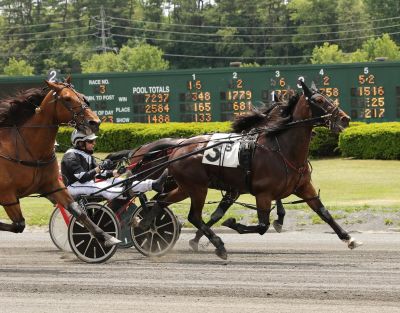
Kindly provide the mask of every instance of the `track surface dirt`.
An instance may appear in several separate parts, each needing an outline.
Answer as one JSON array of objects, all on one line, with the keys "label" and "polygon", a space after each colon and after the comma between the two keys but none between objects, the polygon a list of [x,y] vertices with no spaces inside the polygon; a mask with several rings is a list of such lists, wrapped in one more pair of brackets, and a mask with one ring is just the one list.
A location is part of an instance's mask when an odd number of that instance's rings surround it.
[{"label": "track surface dirt", "polygon": [[263,236],[220,233],[230,256],[226,262],[215,257],[212,246],[204,246],[198,254],[189,250],[188,241],[193,235],[189,232],[183,232],[173,251],[164,257],[153,259],[144,257],[132,249],[119,251],[105,264],[93,265],[82,263],[71,253],[60,252],[53,246],[48,233],[42,230],[28,231],[22,234],[0,233],[0,313],[49,312],[147,312],[172,312],[176,313],[205,312],[345,312],[357,313],[376,312],[400,312],[400,233],[360,233],[352,235],[364,242],[364,246],[350,251],[334,234],[321,232],[302,232],[268,233]]}]

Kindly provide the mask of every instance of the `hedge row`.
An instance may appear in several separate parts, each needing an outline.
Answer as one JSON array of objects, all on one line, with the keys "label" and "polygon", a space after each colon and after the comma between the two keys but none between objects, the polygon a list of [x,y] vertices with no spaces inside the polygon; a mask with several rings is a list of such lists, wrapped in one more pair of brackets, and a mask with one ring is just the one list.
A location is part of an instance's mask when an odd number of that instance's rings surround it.
[{"label": "hedge row", "polygon": [[[354,123],[339,136],[330,132],[327,128],[321,127],[314,128],[316,134],[311,142],[310,151],[310,156],[315,157],[325,157],[342,155],[348,157],[353,157],[365,159],[400,159],[400,123],[378,123],[374,124]],[[214,122],[212,123],[180,123],[158,124],[153,125],[136,123],[134,124],[102,124],[98,135],[99,139],[96,147],[96,151],[101,152],[110,152],[128,149],[132,149],[140,145],[162,138],[185,138],[207,133],[218,132],[228,132],[230,128],[230,122]],[[58,134],[57,139],[60,145],[59,151],[65,151],[70,145],[70,140],[71,128],[61,128]]]},{"label": "hedge row", "polygon": [[400,159],[400,122],[390,122],[384,123],[366,124],[355,127],[351,127],[341,134],[339,138],[339,146],[343,156],[348,157],[353,157],[363,159]]},{"label": "hedge row", "polygon": [[[179,123],[157,124],[153,125],[136,123],[134,124],[102,124],[100,128],[99,137],[96,147],[96,152],[110,152],[128,149],[132,149],[140,145],[162,138],[178,138],[183,137],[185,138],[207,133],[218,132],[230,132],[230,122],[214,122],[212,123]],[[338,135],[332,134],[327,128],[321,127],[314,128],[316,135],[311,142],[310,153],[311,157],[322,157],[339,155],[338,146]],[[62,128],[58,132],[57,140],[60,145],[58,150],[64,152],[70,147],[70,136],[73,128]]]},{"label": "hedge row", "polygon": [[[212,123],[179,123],[157,124],[144,124],[140,123],[128,124],[115,124],[105,123],[101,125],[96,147],[96,152],[112,152],[127,149],[132,149],[143,144],[163,138],[173,138],[190,137],[202,134],[216,132],[227,132],[230,128],[230,122],[214,122]],[[64,152],[70,145],[70,136],[73,129],[62,127],[59,131],[57,137],[57,141],[60,145],[58,150]]]}]

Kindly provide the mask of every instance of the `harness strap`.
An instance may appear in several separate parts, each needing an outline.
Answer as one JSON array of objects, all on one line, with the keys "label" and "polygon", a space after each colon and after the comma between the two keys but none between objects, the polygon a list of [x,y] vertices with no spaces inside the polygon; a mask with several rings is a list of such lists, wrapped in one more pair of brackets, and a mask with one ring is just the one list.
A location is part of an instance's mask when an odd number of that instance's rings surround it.
[{"label": "harness strap", "polygon": [[4,207],[8,206],[12,206],[20,203],[19,199],[18,198],[16,202],[8,203],[3,203],[5,204],[1,203],[0,204],[0,205]]},{"label": "harness strap", "polygon": [[304,165],[304,166],[299,167],[299,168],[297,167],[285,157],[281,151],[279,151],[281,150],[277,151],[280,155],[284,161],[289,167],[295,171],[300,175],[303,175],[307,169],[307,160]]},{"label": "harness strap", "polygon": [[239,164],[242,166],[245,173],[245,182],[250,194],[253,194],[252,189],[252,172],[251,170],[252,166],[252,162],[255,151],[256,145],[257,145],[258,133],[252,133],[245,136],[247,137],[242,138],[239,145]]},{"label": "harness strap", "polygon": [[43,160],[32,161],[22,160],[16,159],[6,155],[0,154],[0,157],[9,161],[20,164],[25,166],[32,167],[42,167],[46,166],[50,164],[56,160],[56,156],[54,153],[50,160],[43,161]]},{"label": "harness strap", "polygon": [[49,192],[40,194],[39,197],[46,197],[57,192],[67,189],[67,187],[61,187]]}]

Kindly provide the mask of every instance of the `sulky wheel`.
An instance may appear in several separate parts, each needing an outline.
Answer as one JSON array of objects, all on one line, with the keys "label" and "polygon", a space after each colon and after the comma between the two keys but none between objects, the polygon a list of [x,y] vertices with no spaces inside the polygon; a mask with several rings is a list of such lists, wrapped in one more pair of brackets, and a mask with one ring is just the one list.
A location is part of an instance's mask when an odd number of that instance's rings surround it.
[{"label": "sulky wheel", "polygon": [[[78,258],[87,263],[99,263],[104,262],[113,256],[117,249],[117,245],[109,247],[106,247],[95,238],[76,218],[72,218],[68,228],[68,237],[71,248]],[[99,203],[94,203],[93,202],[85,204],[86,213],[91,220],[105,232],[117,238],[120,236],[120,226],[112,210],[108,207]]]},{"label": "sulky wheel", "polygon": [[55,246],[59,249],[63,251],[71,252],[71,248],[68,239],[68,226],[71,216],[69,212],[62,207],[56,207],[51,215],[49,222],[49,231],[50,237]]},{"label": "sulky wheel", "polygon": [[142,220],[146,211],[151,210],[155,203],[156,202],[147,202],[146,205],[147,209],[146,210],[141,206],[136,209],[132,216],[131,224],[132,240],[135,247],[140,253],[146,256],[159,256],[163,255],[173,248],[180,234],[180,224],[173,212],[167,207],[163,208],[163,210],[154,220],[148,230],[144,230],[137,226],[135,228],[135,221]]}]

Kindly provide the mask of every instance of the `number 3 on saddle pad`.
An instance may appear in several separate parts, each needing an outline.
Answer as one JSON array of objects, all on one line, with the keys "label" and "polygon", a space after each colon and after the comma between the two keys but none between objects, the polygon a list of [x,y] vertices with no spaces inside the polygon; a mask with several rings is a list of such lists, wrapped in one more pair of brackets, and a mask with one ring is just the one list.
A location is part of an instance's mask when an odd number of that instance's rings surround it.
[{"label": "number 3 on saddle pad", "polygon": [[[239,166],[239,160],[238,156],[240,141],[241,136],[237,134],[221,133],[217,133],[211,137],[207,147],[214,146],[213,148],[208,149],[204,151],[202,162],[204,164],[208,164],[217,166],[230,167],[235,168]],[[213,146],[219,143],[221,145]]]}]

